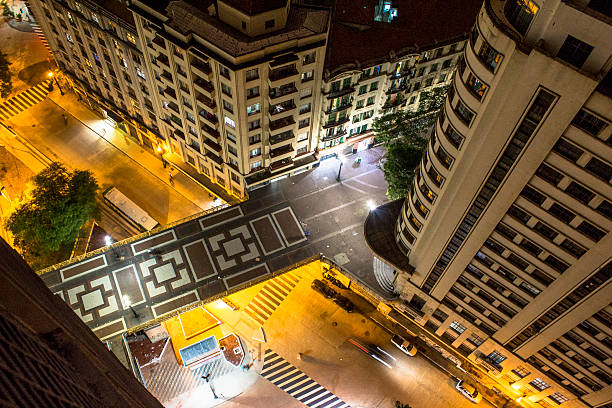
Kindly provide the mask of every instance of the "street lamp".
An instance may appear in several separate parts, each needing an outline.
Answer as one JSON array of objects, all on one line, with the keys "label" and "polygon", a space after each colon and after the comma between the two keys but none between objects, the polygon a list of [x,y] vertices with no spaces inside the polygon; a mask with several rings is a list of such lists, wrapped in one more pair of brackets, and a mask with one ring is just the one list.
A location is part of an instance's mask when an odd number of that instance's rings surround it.
[{"label": "street lamp", "polygon": [[372,200],[368,200],[366,204],[370,211],[374,211],[377,207],[376,203]]},{"label": "street lamp", "polygon": [[344,162],[344,157],[342,154],[338,154],[338,156],[337,157],[340,162],[338,173],[336,179],[339,183],[340,182],[341,172],[342,167]]},{"label": "street lamp", "polygon": [[114,246],[112,246],[113,241],[111,237],[108,235],[107,234],[104,238],[106,246],[109,246],[111,249],[115,258],[118,259],[119,257],[119,255]]},{"label": "street lamp", "polygon": [[128,307],[132,312],[133,313],[135,318],[139,318],[140,317],[139,315],[134,309],[131,304],[131,301],[128,295],[123,295],[122,298],[124,305]]},{"label": "street lamp", "polygon": [[58,78],[54,76],[53,72],[49,71],[51,72],[48,72],[48,77],[54,79],[57,86],[60,91],[60,94],[63,95],[64,95],[64,93],[57,79]]}]

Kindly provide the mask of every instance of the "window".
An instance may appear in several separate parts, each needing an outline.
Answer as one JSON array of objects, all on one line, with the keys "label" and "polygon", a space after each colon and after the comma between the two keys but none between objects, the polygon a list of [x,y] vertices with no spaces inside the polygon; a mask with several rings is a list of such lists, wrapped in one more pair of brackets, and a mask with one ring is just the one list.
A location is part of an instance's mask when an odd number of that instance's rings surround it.
[{"label": "window", "polygon": [[227,139],[233,142],[233,143],[237,143],[237,140],[235,135],[228,131],[226,131],[226,135]]},{"label": "window", "polygon": [[257,129],[261,127],[260,123],[260,119],[256,119],[256,120],[248,122],[248,130],[251,131]]},{"label": "window", "polygon": [[305,118],[307,119],[300,120],[298,126],[300,129],[305,127],[309,126],[310,122],[310,118]]},{"label": "window", "polygon": [[554,202],[548,210],[549,213],[564,222],[567,223],[571,222],[575,217],[575,214],[568,210],[564,207]]},{"label": "window", "polygon": [[503,355],[499,352],[496,350],[495,350],[487,356],[487,359],[497,364],[501,364],[507,357]]},{"label": "window", "polygon": [[524,378],[530,374],[531,373],[528,369],[523,366],[519,366],[516,368],[511,370],[512,372],[520,378]]},{"label": "window", "polygon": [[226,95],[230,97],[232,96],[232,91],[231,87],[223,83],[221,85],[222,92]]},{"label": "window", "polygon": [[594,47],[570,35],[569,34],[557,54],[557,57],[574,66],[577,68],[581,68],[592,51]]},{"label": "window", "polygon": [[300,105],[299,112],[301,114],[307,113],[311,111],[311,104],[310,102],[305,104]]},{"label": "window", "polygon": [[375,96],[372,96],[367,98],[367,106],[369,106],[375,103]]},{"label": "window", "polygon": [[530,201],[538,205],[542,205],[546,199],[546,197],[538,191],[527,185],[523,189],[520,194],[522,196],[526,198]]},{"label": "window", "polygon": [[[429,72],[432,73],[437,71],[438,69],[438,65],[439,64],[435,63],[431,65],[430,70]],[[438,50],[441,51],[441,49]]]},{"label": "window", "polygon": [[559,154],[571,161],[575,163],[582,155],[584,153],[583,150],[566,141],[565,139],[560,139],[553,148],[554,151]]},{"label": "window", "polygon": [[586,169],[595,175],[609,182],[612,177],[612,166],[611,166],[596,158],[591,158],[587,164],[586,163],[585,169]]},{"label": "window", "polygon": [[579,184],[573,181],[572,181],[565,190],[565,192],[579,201],[587,205],[596,195],[590,191]]},{"label": "window", "polygon": [[599,212],[610,219],[612,219],[612,205],[609,201],[605,200],[603,200],[598,206],[595,210]]},{"label": "window", "polygon": [[230,79],[230,73],[229,69],[222,65],[221,64],[219,70],[221,75],[228,79]]},{"label": "window", "polygon": [[586,221],[582,221],[576,228],[576,229],[592,239],[597,242],[601,240],[605,235],[603,231]]},{"label": "window", "polygon": [[301,82],[306,82],[312,80],[314,76],[314,70],[310,70],[301,74]]},{"label": "window", "polygon": [[299,142],[308,139],[309,136],[309,132],[306,132],[298,134],[297,138],[297,142]]},{"label": "window", "polygon": [[260,90],[259,86],[254,86],[256,87],[249,88],[247,89],[246,94],[247,99],[248,99],[259,96],[260,94]]},{"label": "window", "polygon": [[466,329],[466,327],[456,321],[453,321],[450,325],[449,327],[453,330],[459,334],[463,333]]},{"label": "window", "polygon": [[227,111],[231,113],[233,113],[233,105],[225,100],[223,100],[223,108]]},{"label": "window", "polygon": [[548,255],[544,262],[548,265],[552,267],[559,272],[563,272],[567,270],[569,266],[552,255]]},{"label": "window", "polygon": [[419,69],[417,76],[419,77],[423,75],[424,75],[425,69],[424,67],[423,67]]},{"label": "window", "polygon": [[505,5],[504,10],[504,14],[508,20],[509,23],[520,33],[524,35],[527,31],[532,20],[539,10],[539,6],[530,0],[508,0]]},{"label": "window", "polygon": [[224,120],[226,125],[233,129],[237,128],[236,127],[235,121],[226,116],[225,115]]},{"label": "window", "polygon": [[538,221],[533,228],[534,232],[535,231],[546,238],[550,239],[548,240],[552,240],[559,234],[551,228],[539,221]]},{"label": "window", "polygon": [[356,104],[356,109],[359,109],[363,107],[364,105],[365,100],[363,99],[359,100],[358,100]]},{"label": "window", "polygon": [[315,62],[315,52],[312,52],[312,53],[305,55],[302,60],[302,65],[307,65],[311,63]]},{"label": "window", "polygon": [[537,170],[536,175],[540,177],[554,185],[556,185],[563,179],[563,175],[549,166],[545,164],[541,164]]},{"label": "window", "polygon": [[269,20],[265,21],[265,29],[269,29],[274,28],[275,24],[275,20],[273,19],[271,20]]},{"label": "window", "polygon": [[457,105],[455,108],[455,112],[459,118],[463,122],[469,127],[474,116],[474,113],[470,111],[464,103],[460,100],[459,99]]},{"label": "window", "polygon": [[537,378],[532,381],[529,384],[535,388],[540,391],[542,391],[550,387],[550,385],[549,385],[541,379],[539,378]]},{"label": "window", "polygon": [[238,156],[237,149],[230,145],[226,146],[228,147],[228,152],[237,157]]},{"label": "window", "polygon": [[100,24],[99,21],[99,20],[96,14],[94,13],[92,13],[92,18],[96,23]]},{"label": "window", "polygon": [[249,157],[252,158],[260,155],[261,153],[261,148],[258,147],[258,148],[251,149],[249,152]]},{"label": "window", "polygon": [[250,163],[250,167],[251,171],[257,170],[261,168],[262,166],[262,162],[260,161],[255,161],[257,162]]},{"label": "window", "polygon": [[607,123],[584,110],[580,110],[577,114],[572,121],[572,125],[576,126],[585,131],[593,136],[597,136],[607,125]]},{"label": "window", "polygon": [[250,145],[261,142],[261,134],[255,134],[257,135],[250,136],[249,139],[249,143]]},{"label": "window", "polygon": [[478,100],[482,100],[481,99],[487,89],[487,86],[471,73],[469,73],[466,83],[468,89]]},{"label": "window", "polygon": [[312,96],[312,88],[304,88],[300,90],[300,99],[308,98],[308,97]]},{"label": "window", "polygon": [[432,85],[433,83],[433,78],[428,78],[424,83],[424,87],[428,87]]},{"label": "window", "polygon": [[[254,80],[259,78],[258,68],[254,68],[246,71],[246,81],[249,81]],[[259,94],[259,93],[260,92],[256,93]]]},{"label": "window", "polygon": [[367,85],[362,85],[361,87],[360,85],[359,91],[359,95],[365,94],[367,91]]},{"label": "window", "polygon": [[347,89],[351,87],[351,77],[347,77],[349,78],[345,78],[342,83],[342,90]]},{"label": "window", "polygon": [[556,403],[559,404],[569,401],[569,398],[565,397],[565,396],[558,392],[556,392],[552,394],[547,397]]},{"label": "window", "polygon": [[247,114],[250,115],[255,114],[260,112],[260,105],[261,104],[257,103],[247,107]]},{"label": "window", "polygon": [[370,84],[370,92],[373,91],[377,90],[378,86],[378,82],[374,82]]}]

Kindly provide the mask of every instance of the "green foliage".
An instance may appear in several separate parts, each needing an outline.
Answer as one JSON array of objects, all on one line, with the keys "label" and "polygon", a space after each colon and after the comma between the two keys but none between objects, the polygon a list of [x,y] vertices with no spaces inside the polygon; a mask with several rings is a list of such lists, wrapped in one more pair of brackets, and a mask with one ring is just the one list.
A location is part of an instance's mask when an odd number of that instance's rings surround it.
[{"label": "green foliage", "polygon": [[23,256],[31,265],[41,266],[51,260],[55,259],[58,252],[64,252],[73,245],[81,227],[91,218],[99,216],[99,208],[96,196],[99,187],[95,179],[89,171],[76,170],[72,172],[67,171],[65,167],[58,163],[53,163],[33,178],[34,187],[29,201],[22,204],[11,214],[6,225],[14,236],[14,245],[21,250]]},{"label": "green foliage", "polygon": [[413,408],[408,404],[404,404],[399,401],[396,401],[395,404],[395,408]]},{"label": "green foliage", "polygon": [[415,170],[418,166],[420,162],[422,154],[422,149],[405,143],[395,142],[387,146],[386,157],[386,161],[383,168],[384,175],[388,185],[388,189],[387,193],[391,199],[396,199],[406,197],[415,174]]},{"label": "green foliage", "polygon": [[439,111],[445,100],[448,87],[439,87],[429,91],[425,91],[421,93],[418,110],[413,112],[402,110],[382,116],[374,121],[373,126],[377,141],[382,142],[387,151],[386,156],[387,161],[384,166],[385,178],[389,187],[387,193],[391,199],[398,199],[406,196],[414,175],[414,170],[418,165],[427,143],[426,133],[435,123]]},{"label": "green foliage", "polygon": [[12,90],[12,86],[10,68],[9,68],[11,64],[8,60],[7,55],[0,50],[0,97],[5,98],[10,94]]}]

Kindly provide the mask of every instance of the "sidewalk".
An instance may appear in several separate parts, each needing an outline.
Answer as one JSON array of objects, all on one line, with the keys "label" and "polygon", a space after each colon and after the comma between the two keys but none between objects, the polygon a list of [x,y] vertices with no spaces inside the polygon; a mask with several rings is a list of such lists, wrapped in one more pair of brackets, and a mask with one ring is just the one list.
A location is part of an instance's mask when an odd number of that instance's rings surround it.
[{"label": "sidewalk", "polygon": [[171,187],[186,198],[204,210],[224,203],[219,201],[215,203],[209,194],[217,195],[200,182],[189,175],[178,169],[180,173],[173,171],[173,185],[170,184],[169,177],[170,168],[164,168],[161,161],[127,136],[122,130],[114,128],[105,120],[87,108],[85,104],[78,101],[76,94],[65,85],[61,87],[65,95],[60,94],[56,85],[47,97],[65,111],[69,120],[76,120],[150,173]]}]

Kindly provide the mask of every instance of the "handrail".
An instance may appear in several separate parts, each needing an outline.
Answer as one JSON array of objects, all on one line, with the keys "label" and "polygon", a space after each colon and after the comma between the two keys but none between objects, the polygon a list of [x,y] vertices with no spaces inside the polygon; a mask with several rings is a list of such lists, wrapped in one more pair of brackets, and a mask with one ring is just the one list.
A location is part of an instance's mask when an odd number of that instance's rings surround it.
[{"label": "handrail", "polygon": [[168,224],[161,225],[149,231],[129,237],[125,239],[78,256],[50,266],[41,270],[35,271],[38,276],[58,269],[64,266],[82,261],[82,260],[95,255],[107,252],[109,248],[116,248],[135,241],[158,233],[179,224],[210,214],[226,208],[230,206],[227,204],[223,204],[203,211],[172,222]]}]

